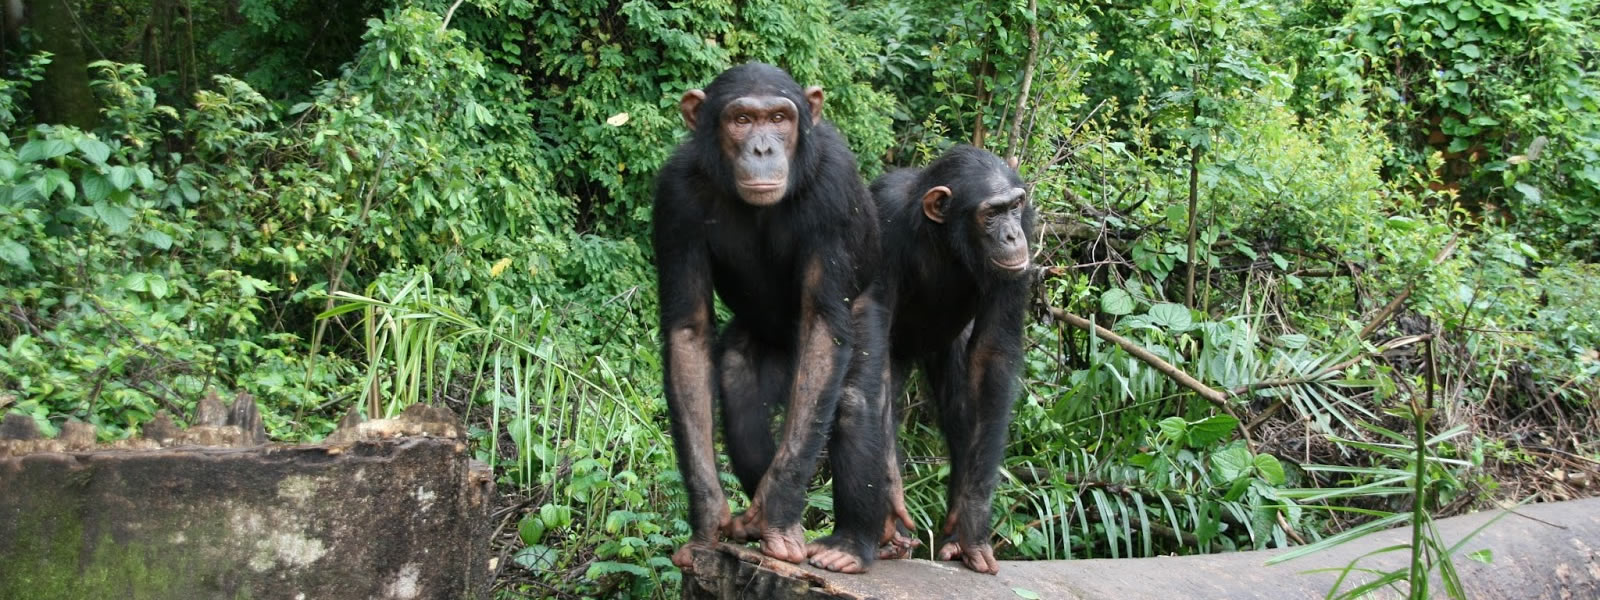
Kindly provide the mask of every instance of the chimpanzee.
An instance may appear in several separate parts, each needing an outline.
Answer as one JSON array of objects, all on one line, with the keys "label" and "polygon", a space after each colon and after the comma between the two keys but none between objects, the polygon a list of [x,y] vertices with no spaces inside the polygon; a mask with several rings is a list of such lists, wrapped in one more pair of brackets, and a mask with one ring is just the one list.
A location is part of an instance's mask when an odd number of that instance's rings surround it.
[{"label": "chimpanzee", "polygon": [[[937,557],[947,561],[959,556],[966,566],[981,573],[999,572],[990,542],[992,497],[1004,451],[1012,405],[1018,392],[1025,304],[1029,291],[1030,241],[1035,213],[1027,200],[1023,182],[1014,169],[989,151],[958,145],[923,169],[900,169],[881,176],[870,186],[881,218],[884,253],[884,303],[891,311],[889,398],[900,398],[911,367],[919,366],[928,381],[951,458],[947,516]],[[896,452],[886,455],[892,502],[880,557],[903,557],[916,542],[898,532],[898,523],[910,527]],[[885,402],[885,436],[893,441],[896,427],[892,402]]]},{"label": "chimpanzee", "polygon": [[[751,63],[726,70],[705,89],[684,93],[679,108],[692,134],[664,165],[656,180],[653,239],[657,262],[665,387],[676,452],[688,493],[692,539],[672,557],[678,567],[692,568],[691,547],[716,542],[718,530],[737,540],[759,539],[763,553],[792,563],[810,558],[815,565],[842,572],[863,572],[875,557],[888,505],[881,419],[888,322],[877,287],[879,244],[875,206],[857,171],[857,161],[836,129],[821,119],[824,95],[820,87],[801,88],[787,73],[770,65]],[[835,533],[806,546],[801,523],[805,494],[825,439],[829,444],[834,483]],[[712,396],[721,397],[725,442],[734,472],[752,502],[744,513],[732,518],[718,480],[713,447]],[[713,289],[733,315],[716,341]],[[774,444],[771,408],[787,404],[781,443]]]}]

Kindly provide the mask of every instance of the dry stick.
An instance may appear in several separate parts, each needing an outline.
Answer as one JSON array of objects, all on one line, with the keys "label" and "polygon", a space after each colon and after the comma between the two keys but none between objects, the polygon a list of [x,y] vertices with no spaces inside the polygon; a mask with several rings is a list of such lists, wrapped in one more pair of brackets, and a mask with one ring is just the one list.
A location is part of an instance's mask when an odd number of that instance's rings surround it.
[{"label": "dry stick", "polygon": [[[1381,309],[1378,313],[1358,334],[1358,339],[1366,339],[1394,314],[1400,308],[1413,292],[1417,282],[1413,280],[1402,292]],[[1452,236],[1451,240],[1436,254],[1432,261],[1433,266],[1441,264],[1450,257],[1459,245],[1459,234]]]},{"label": "dry stick", "polygon": [[1090,331],[1105,340],[1112,342],[1136,358],[1146,363],[1183,386],[1190,389],[1217,407],[1232,415],[1232,407],[1227,403],[1228,395],[1208,386],[1131,341],[1083,318],[1054,307],[1049,307],[1048,310],[1052,317],[1066,322],[1086,331]]},{"label": "dry stick", "polygon": [[975,99],[976,113],[972,145],[983,149],[986,136],[984,117],[984,110],[989,95],[986,85],[985,77],[988,73],[990,68],[989,61],[989,50],[986,45],[980,61],[978,73],[976,78],[977,88]]},{"label": "dry stick", "polygon": [[1039,41],[1039,35],[1037,23],[1037,0],[1030,0],[1029,8],[1030,18],[1028,31],[1029,45],[1029,52],[1026,60],[1022,83],[1012,124],[1005,157],[1009,161],[1018,162],[1017,150],[1021,139],[1022,124],[1035,71]]},{"label": "dry stick", "polygon": [[464,0],[456,0],[449,8],[443,19],[441,26],[441,31],[446,30],[452,18],[454,13]]},{"label": "dry stick", "polygon": [[[1198,184],[1198,164],[1200,149],[1198,145],[1191,143],[1191,148],[1189,166],[1188,233],[1187,246],[1187,284],[1185,298],[1185,306],[1194,309],[1196,248],[1198,227],[1197,218]],[[1197,96],[1192,103],[1192,119],[1198,123],[1199,104]]]}]

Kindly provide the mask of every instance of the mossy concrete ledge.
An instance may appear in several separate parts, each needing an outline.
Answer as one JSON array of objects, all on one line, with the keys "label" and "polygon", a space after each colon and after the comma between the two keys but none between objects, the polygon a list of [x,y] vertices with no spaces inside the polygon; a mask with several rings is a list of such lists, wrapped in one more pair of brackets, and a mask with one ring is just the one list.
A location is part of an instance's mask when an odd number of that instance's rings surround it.
[{"label": "mossy concrete ledge", "polygon": [[0,444],[0,600],[118,599],[448,599],[481,597],[489,585],[488,516],[492,501],[492,476],[459,439],[420,437],[365,439],[348,434],[334,444],[306,446],[271,444],[224,448],[191,446],[148,449],[74,449],[59,440],[32,440],[33,451],[20,453],[23,442]]},{"label": "mossy concrete ledge", "polygon": [[[945,600],[1041,598],[1055,600],[1276,600],[1324,598],[1339,574],[1318,569],[1340,569],[1371,552],[1411,541],[1408,528],[1379,533],[1299,559],[1268,566],[1265,561],[1288,550],[1272,550],[1178,557],[1002,562],[998,576],[978,574],[960,567],[959,563],[912,560],[878,561],[866,575],[841,575],[767,558],[752,548],[724,544],[694,552],[692,570],[684,576],[683,600]],[[1600,598],[1600,497],[1580,500],[1524,506],[1488,525],[1466,542],[1455,559],[1467,598],[1502,600],[1540,599],[1568,600]],[[1448,545],[1460,541],[1501,513],[1488,511],[1438,521],[1438,530]],[[1405,568],[1405,552],[1387,552],[1364,558],[1357,567],[1388,571]],[[1341,589],[1348,590],[1374,578],[1370,573],[1353,572]],[[1366,597],[1378,599],[1404,599],[1404,595],[1386,587]],[[1465,554],[1490,549],[1493,561],[1484,565]],[[1432,597],[1445,598],[1444,589],[1435,574]]]}]

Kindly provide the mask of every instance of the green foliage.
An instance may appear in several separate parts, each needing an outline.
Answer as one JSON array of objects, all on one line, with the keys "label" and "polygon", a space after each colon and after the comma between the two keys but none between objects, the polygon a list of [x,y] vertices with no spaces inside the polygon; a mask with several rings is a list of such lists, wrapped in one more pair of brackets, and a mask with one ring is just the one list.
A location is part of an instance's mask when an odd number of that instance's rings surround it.
[{"label": "green foliage", "polygon": [[[30,93],[45,71],[25,34],[0,95],[0,409],[30,415],[48,431],[73,418],[96,424],[103,439],[123,438],[162,409],[183,417],[206,393],[253,394],[275,439],[316,440],[350,409],[386,416],[420,401],[462,412],[476,452],[520,506],[506,568],[538,579],[537,595],[669,597],[680,576],[667,557],[688,535],[662,398],[647,237],[653,175],[683,134],[676,100],[734,63],[765,60],[827,90],[827,107],[870,177],[891,165],[918,164],[963,141],[1019,158],[1041,216],[1039,300],[1090,319],[1224,396],[1205,402],[1159,367],[1035,310],[996,509],[996,547],[1004,558],[1124,557],[1286,546],[1292,539],[1339,541],[1503,494],[1488,475],[1530,470],[1526,449],[1495,431],[1458,426],[1481,417],[1535,429],[1573,455],[1596,456],[1590,428],[1600,382],[1600,279],[1593,229],[1600,212],[1600,86],[1594,1],[1438,0],[1278,3],[1249,0],[1119,3],[964,0],[602,2],[242,0],[231,4],[76,0],[91,51],[102,124],[92,131],[35,120]],[[929,549],[942,523],[948,470],[931,411],[913,397],[905,434],[908,504]],[[1418,335],[1431,335],[1448,392],[1430,412],[1416,407]],[[808,530],[830,529],[828,494],[814,488]],[[1438,565],[1458,550],[1420,539],[1405,549]],[[1384,584],[1421,580],[1411,571],[1387,575]]]},{"label": "green foliage", "polygon": [[1389,135],[1407,151],[1394,159],[1417,168],[1434,152],[1443,153],[1444,163],[1434,169],[1473,211],[1523,224],[1526,233],[1544,247],[1564,247],[1590,259],[1599,256],[1592,233],[1600,218],[1600,171],[1594,167],[1600,155],[1600,42],[1593,19],[1600,6],[1591,0],[1548,2],[1502,2],[1495,0],[1410,0],[1357,3],[1328,31],[1323,53],[1327,62],[1312,67],[1328,75],[1320,88],[1331,94],[1360,99],[1389,124]]}]

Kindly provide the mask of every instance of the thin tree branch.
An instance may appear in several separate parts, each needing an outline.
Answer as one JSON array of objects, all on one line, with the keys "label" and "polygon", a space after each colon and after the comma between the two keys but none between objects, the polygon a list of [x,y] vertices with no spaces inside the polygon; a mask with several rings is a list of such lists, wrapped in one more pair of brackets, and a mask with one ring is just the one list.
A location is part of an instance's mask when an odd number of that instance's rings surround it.
[{"label": "thin tree branch", "polygon": [[1023,119],[1027,106],[1027,102],[1035,72],[1039,42],[1039,34],[1037,20],[1037,0],[1030,0],[1029,7],[1029,25],[1028,29],[1029,51],[1025,64],[1024,74],[1010,133],[1005,158],[1014,164],[1019,163],[1018,148],[1020,144]]},{"label": "thin tree branch", "polygon": [[[1358,339],[1365,339],[1373,333],[1401,307],[1413,292],[1417,282],[1413,280],[1403,291],[1380,310],[1377,314],[1358,334]],[[1436,254],[1432,261],[1433,266],[1440,265],[1452,255],[1459,245],[1459,234],[1452,236],[1451,240]]]},{"label": "thin tree branch", "polygon": [[441,31],[447,29],[450,22],[456,9],[462,4],[464,0],[456,0],[448,9],[443,19],[441,26]]},{"label": "thin tree branch", "polygon": [[1157,356],[1146,350],[1134,342],[1083,318],[1054,307],[1049,307],[1048,310],[1052,317],[1093,333],[1105,340],[1115,344],[1131,355],[1154,368],[1183,386],[1195,392],[1208,401],[1232,415],[1232,407],[1227,403],[1228,395],[1208,386]]}]

